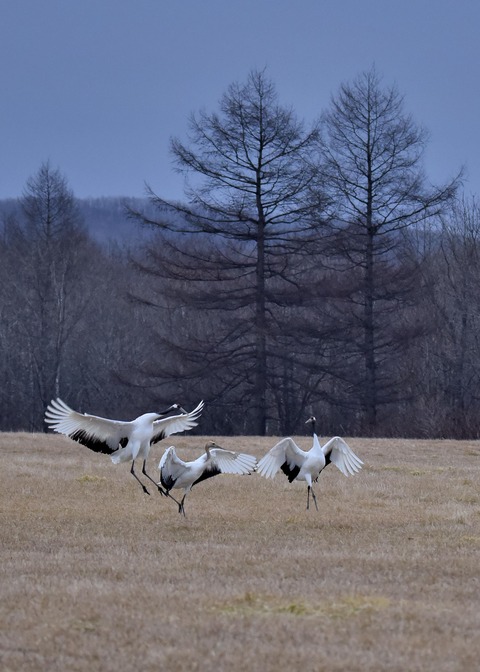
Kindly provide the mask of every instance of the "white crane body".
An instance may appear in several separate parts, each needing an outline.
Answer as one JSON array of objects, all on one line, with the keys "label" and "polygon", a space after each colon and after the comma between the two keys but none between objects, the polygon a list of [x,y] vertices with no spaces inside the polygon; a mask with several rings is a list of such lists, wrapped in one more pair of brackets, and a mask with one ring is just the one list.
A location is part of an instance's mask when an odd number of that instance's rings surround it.
[{"label": "white crane body", "polygon": [[[113,464],[132,461],[131,473],[140,484],[146,494],[151,494],[135,473],[134,466],[136,458],[143,459],[142,473],[162,492],[162,490],[146,471],[146,462],[152,445],[173,434],[189,430],[196,426],[204,405],[202,400],[194,410],[188,413],[179,404],[174,404],[161,413],[146,413],[131,421],[118,421],[88,414],[82,414],[72,409],[60,399],[54,399],[48,406],[45,415],[45,421],[54,431],[65,435],[94,451],[110,455]],[[172,410],[180,410],[181,414],[164,417]]]},{"label": "white crane body", "polygon": [[[291,483],[295,480],[307,482],[307,510],[309,506],[309,498],[311,492],[316,508],[318,509],[316,497],[312,487],[325,467],[332,462],[346,476],[353,475],[361,469],[363,463],[355,454],[344,440],[338,436],[333,437],[322,446],[317,435],[313,431],[313,445],[309,451],[302,450],[290,436],[282,439],[258,462],[258,473],[266,478],[273,478],[281,469]],[[315,418],[313,417],[307,421],[315,425]]]},{"label": "white crane body", "polygon": [[185,461],[178,457],[174,445],[167,448],[159,463],[160,477],[160,482],[168,495],[173,488],[183,488],[184,494],[179,506],[179,512],[185,515],[184,502],[186,496],[193,486],[206,479],[223,473],[243,475],[250,474],[256,469],[257,459],[252,455],[225,450],[217,445],[212,440],[205,445],[205,453],[193,461]]}]

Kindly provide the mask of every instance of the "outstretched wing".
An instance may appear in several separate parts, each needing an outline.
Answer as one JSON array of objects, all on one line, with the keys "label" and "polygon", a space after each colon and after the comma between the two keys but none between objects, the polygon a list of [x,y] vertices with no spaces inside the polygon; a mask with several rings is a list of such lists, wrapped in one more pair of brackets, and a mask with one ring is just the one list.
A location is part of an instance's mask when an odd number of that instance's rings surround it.
[{"label": "outstretched wing", "polygon": [[179,477],[185,472],[186,464],[184,461],[177,456],[174,446],[170,446],[164,453],[159,463],[160,479],[162,486],[168,491],[173,488]]},{"label": "outstretched wing", "polygon": [[326,458],[327,465],[330,462],[334,463],[341,472],[346,476],[352,475],[358,472],[362,467],[363,463],[347,444],[341,437],[335,436],[328,441],[323,447],[323,451]]},{"label": "outstretched wing", "polygon": [[96,452],[111,454],[117,450],[120,445],[125,446],[128,440],[131,423],[113,420],[87,414],[82,414],[75,411],[61,400],[57,398],[49,404],[45,413],[45,421],[52,430],[65,435]]},{"label": "outstretched wing", "polygon": [[179,415],[176,415],[154,421],[153,426],[153,435],[150,443],[153,444],[171,435],[192,429],[194,427],[198,424],[196,421],[200,416],[204,406],[204,402],[202,400],[193,411]]},{"label": "outstretched wing", "polygon": [[220,448],[211,448],[209,452],[210,457],[202,456],[201,459],[205,459],[205,467],[199,477],[192,483],[192,487],[202,481],[217,475],[224,473],[244,475],[252,473],[255,469],[257,462],[256,458],[248,454],[238,453]]},{"label": "outstretched wing", "polygon": [[255,457],[251,455],[243,453],[238,453],[220,448],[211,448],[210,453],[212,460],[212,465],[219,469],[220,473],[237,474],[243,475],[252,473],[255,469],[258,462]]},{"label": "outstretched wing", "polygon": [[306,458],[307,453],[299,448],[292,438],[288,437],[282,439],[272,448],[268,452],[258,463],[258,473],[266,478],[273,478],[280,469],[286,474],[290,482],[294,480],[298,474]]}]

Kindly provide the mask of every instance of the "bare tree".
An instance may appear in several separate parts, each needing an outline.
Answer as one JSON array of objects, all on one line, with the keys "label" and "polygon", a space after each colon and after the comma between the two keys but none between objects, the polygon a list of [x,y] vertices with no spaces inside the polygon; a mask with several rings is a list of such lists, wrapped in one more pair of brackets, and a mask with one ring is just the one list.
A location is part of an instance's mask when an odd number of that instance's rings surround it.
[{"label": "bare tree", "polygon": [[217,373],[217,398],[227,388],[241,390],[243,417],[252,416],[251,429],[260,436],[265,433],[271,405],[268,399],[269,379],[268,360],[276,354],[272,336],[275,332],[275,306],[288,304],[300,289],[290,270],[297,254],[301,254],[316,234],[316,224],[311,215],[313,207],[319,208],[322,197],[311,188],[317,176],[314,158],[318,139],[318,129],[305,130],[291,110],[279,105],[275,88],[263,71],[252,71],[245,84],[232,84],[220,102],[220,114],[202,112],[191,117],[189,144],[173,139],[172,150],[177,168],[189,178],[186,188],[187,204],[171,203],[150,192],[150,200],[158,208],[155,219],[142,215],[143,220],[164,232],[151,257],[150,271],[168,278],[178,299],[192,311],[208,311],[212,328],[208,335],[197,333],[184,345],[169,343],[178,349],[184,369],[190,360],[189,374],[207,377]]},{"label": "bare tree", "polygon": [[[394,331],[399,325],[399,310],[414,288],[414,266],[405,266],[400,246],[402,231],[437,216],[454,195],[461,176],[440,187],[428,186],[423,170],[423,155],[427,135],[404,111],[403,100],[395,87],[384,88],[374,68],[350,83],[342,85],[330,108],[323,116],[324,139],[323,144],[323,175],[336,206],[336,229],[331,241],[330,253],[343,261],[342,270],[351,269],[351,286],[347,296],[351,316],[350,331],[352,335],[350,344],[363,362],[363,373],[353,383],[363,408],[365,423],[362,431],[375,432],[379,405],[394,400],[387,390],[393,391],[395,382],[380,375],[381,362],[386,360],[405,339],[405,335]],[[358,366],[352,369],[357,376]]]},{"label": "bare tree", "polygon": [[429,434],[459,438],[478,437],[480,433],[478,388],[480,380],[480,365],[478,358],[480,343],[480,304],[478,296],[478,288],[480,280],[480,210],[474,198],[470,199],[463,198],[456,203],[450,212],[446,213],[436,236],[437,243],[431,254],[427,270],[428,276],[428,313],[432,329],[423,343],[420,387],[426,392],[424,401],[425,417],[433,419],[427,429]]},{"label": "bare tree", "polygon": [[21,202],[24,214],[24,223],[9,229],[9,255],[10,275],[17,280],[12,285],[12,299],[17,305],[18,326],[23,340],[26,344],[27,368],[30,374],[31,398],[38,402],[32,409],[30,426],[38,426],[46,404],[53,395],[59,395],[63,357],[66,345],[78,323],[87,300],[78,281],[79,275],[88,255],[88,238],[83,228],[74,197],[62,175],[45,163],[33,177],[28,180]]}]

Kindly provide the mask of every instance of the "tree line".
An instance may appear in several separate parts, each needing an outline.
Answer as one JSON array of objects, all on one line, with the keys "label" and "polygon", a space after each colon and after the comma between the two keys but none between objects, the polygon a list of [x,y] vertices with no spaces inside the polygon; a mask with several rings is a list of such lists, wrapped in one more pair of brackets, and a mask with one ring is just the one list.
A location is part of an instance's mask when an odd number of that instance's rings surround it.
[{"label": "tree line", "polygon": [[443,185],[430,184],[422,166],[427,134],[405,111],[403,99],[395,87],[386,87],[373,68],[341,87],[326,111],[308,128],[291,109],[280,104],[275,86],[264,71],[251,71],[244,83],[233,83],[224,94],[217,112],[191,115],[187,140],[172,139],[171,151],[177,170],[185,175],[185,201],[171,202],[149,190],[148,207],[125,205],[132,227],[141,226],[150,233],[122,247],[100,245],[90,234],[66,178],[47,163],[27,183],[17,212],[4,218],[1,246],[1,370],[0,413],[2,430],[42,430],[45,405],[56,395],[79,410],[125,419],[174,401],[188,407],[203,398],[207,405],[201,425],[202,434],[288,434],[303,432],[305,418],[316,414],[320,434],[475,438],[479,432],[478,265],[480,218],[475,199],[460,194],[462,173]]}]

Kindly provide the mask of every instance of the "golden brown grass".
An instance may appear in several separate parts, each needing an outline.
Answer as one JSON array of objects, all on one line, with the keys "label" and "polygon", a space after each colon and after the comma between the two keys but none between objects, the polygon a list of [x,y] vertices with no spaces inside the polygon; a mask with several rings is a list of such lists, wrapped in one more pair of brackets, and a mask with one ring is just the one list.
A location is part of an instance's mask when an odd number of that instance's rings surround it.
[{"label": "golden brown grass", "polygon": [[[241,477],[223,475],[197,485],[186,499],[187,519],[179,515],[175,504],[156,493],[146,497],[128,472],[129,465],[113,466],[109,459],[57,435],[0,434],[1,513],[0,667],[3,672],[150,671],[346,671],[477,671],[480,657],[480,445],[476,442],[350,439],[349,443],[366,464],[360,474],[348,479],[332,466],[321,475],[316,490],[321,511],[306,511],[306,484],[289,484],[282,474],[269,482],[256,475]],[[271,438],[218,438],[218,444],[262,456],[276,440]],[[172,441],[186,460],[198,456],[203,438],[183,436]],[[149,466],[154,475],[164,442],[153,450]],[[297,439],[304,448],[311,446],[309,437]]]}]

